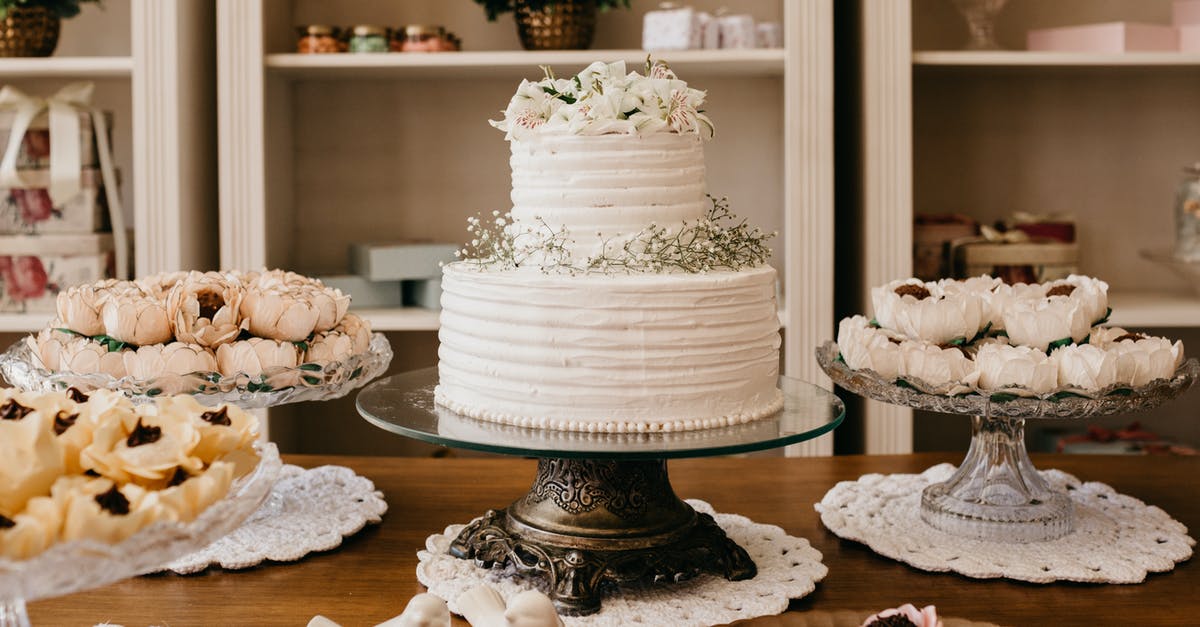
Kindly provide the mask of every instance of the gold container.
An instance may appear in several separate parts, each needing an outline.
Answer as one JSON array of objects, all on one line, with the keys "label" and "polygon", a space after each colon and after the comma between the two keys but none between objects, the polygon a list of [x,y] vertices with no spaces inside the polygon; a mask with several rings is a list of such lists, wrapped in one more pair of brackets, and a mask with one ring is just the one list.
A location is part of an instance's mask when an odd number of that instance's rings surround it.
[{"label": "gold container", "polygon": [[519,37],[523,47],[528,50],[553,50],[586,49],[590,47],[595,33],[597,10],[596,0],[572,0],[550,4],[539,10],[533,10],[525,0],[516,0],[514,12]]},{"label": "gold container", "polygon": [[3,28],[0,32],[0,57],[41,57],[50,56],[55,50],[59,36],[61,20],[56,12],[44,6],[31,6],[23,7],[11,6],[2,22]]}]

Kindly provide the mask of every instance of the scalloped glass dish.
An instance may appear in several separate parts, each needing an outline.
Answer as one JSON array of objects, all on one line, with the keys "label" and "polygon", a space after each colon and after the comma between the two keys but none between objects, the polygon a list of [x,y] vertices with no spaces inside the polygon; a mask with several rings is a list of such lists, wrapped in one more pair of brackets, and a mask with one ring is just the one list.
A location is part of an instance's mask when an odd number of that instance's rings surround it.
[{"label": "scalloped glass dish", "polygon": [[851,370],[841,359],[836,342],[826,342],[815,351],[819,364],[839,387],[873,400],[924,410],[972,417],[972,440],[966,457],[950,480],[924,488],[921,501],[921,518],[930,525],[952,534],[979,539],[1013,542],[1035,542],[1055,539],[1071,532],[1073,523],[1073,505],[1068,495],[1053,490],[1030,461],[1024,442],[1024,420],[1045,418],[1073,419],[1149,410],[1184,393],[1200,376],[1200,363],[1194,358],[1186,360],[1169,379],[1159,379],[1139,388],[1118,384],[1095,392],[1062,388],[1039,398],[1021,390],[951,395],[926,391],[939,389],[918,380],[906,380],[903,385],[885,379],[872,370]]},{"label": "scalloped glass dish", "polygon": [[252,472],[234,481],[226,497],[210,506],[190,523],[159,522],[139,531],[121,543],[112,545],[93,541],[75,541],[61,543],[30,559],[19,561],[0,558],[0,627],[30,625],[25,609],[25,602],[65,595],[102,586],[159,569],[167,563],[202,548],[236,528],[261,505],[273,486],[281,468],[281,461],[274,443],[262,442],[254,444],[261,460]]},{"label": "scalloped glass dish", "polygon": [[122,391],[136,401],[145,402],[164,394],[192,394],[201,403],[210,406],[227,403],[247,409],[261,408],[303,401],[321,401],[339,398],[384,373],[394,355],[387,339],[382,333],[373,333],[367,352],[351,356],[346,360],[325,365],[303,364],[295,368],[276,368],[254,377],[244,374],[225,376],[215,373],[195,373],[187,375],[164,375],[154,379],[116,378],[104,373],[51,372],[37,365],[38,361],[23,338],[12,346],[0,357],[0,372],[12,386],[28,391],[60,391],[72,386],[83,391],[106,389]]}]

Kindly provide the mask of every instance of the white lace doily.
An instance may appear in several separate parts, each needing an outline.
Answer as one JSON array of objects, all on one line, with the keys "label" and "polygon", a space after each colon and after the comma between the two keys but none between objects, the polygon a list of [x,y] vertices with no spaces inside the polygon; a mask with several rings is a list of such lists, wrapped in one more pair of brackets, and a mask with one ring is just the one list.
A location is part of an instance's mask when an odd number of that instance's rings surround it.
[{"label": "white lace doily", "polygon": [[266,560],[283,562],[299,560],[309,553],[330,550],[340,545],[344,538],[356,533],[369,523],[379,523],[388,507],[381,494],[370,480],[356,474],[349,468],[338,466],[323,466],[307,470],[298,466],[285,465],[271,493],[261,507],[238,529],[202,550],[179,559],[163,569],[182,574],[199,572],[211,566],[219,566],[226,569],[240,569],[254,566]]},{"label": "white lace doily", "polygon": [[950,571],[976,578],[1004,578],[1039,583],[1059,581],[1130,584],[1143,582],[1148,573],[1169,571],[1192,555],[1195,540],[1187,535],[1187,528],[1157,507],[1118,493],[1105,483],[1081,482],[1074,476],[1054,469],[1041,472],[1051,486],[1067,491],[1075,505],[1074,530],[1066,536],[1052,541],[1022,544],[985,541],[951,535],[922,522],[919,513],[921,492],[927,485],[947,480],[956,469],[952,464],[940,464],[920,474],[864,475],[856,481],[840,482],[815,506],[824,525],[837,536],[863,543],[877,553],[926,571]]},{"label": "white lace doily", "polygon": [[[615,625],[711,625],[782,613],[787,609],[790,599],[802,598],[813,591],[816,583],[826,576],[828,569],[821,561],[822,555],[804,539],[789,536],[778,526],[756,523],[740,515],[715,513],[707,502],[696,500],[687,500],[697,511],[711,514],[728,536],[747,551],[757,565],[757,575],[748,581],[728,581],[716,575],[704,575],[680,584],[623,586],[615,593],[604,596],[600,612],[585,617],[562,617],[568,627]],[[450,525],[443,533],[430,536],[426,542],[426,550],[418,551],[417,579],[434,594],[448,601],[451,611],[458,613],[457,600],[462,593],[482,583],[495,587],[506,600],[535,584],[533,579],[517,576],[511,567],[486,570],[475,566],[473,562],[448,555],[448,545],[465,525]]]}]

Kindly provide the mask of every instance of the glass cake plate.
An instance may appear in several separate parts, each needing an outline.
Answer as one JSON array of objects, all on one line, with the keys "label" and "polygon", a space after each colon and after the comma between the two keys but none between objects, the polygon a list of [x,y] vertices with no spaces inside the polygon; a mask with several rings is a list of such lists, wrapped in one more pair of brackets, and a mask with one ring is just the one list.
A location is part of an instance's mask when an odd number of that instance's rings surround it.
[{"label": "glass cake plate", "polygon": [[1087,395],[1074,391],[1061,391],[1041,397],[1021,397],[1007,392],[948,395],[921,391],[927,386],[918,380],[904,386],[885,379],[872,370],[852,370],[841,359],[836,342],[827,342],[815,350],[818,362],[835,384],[858,395],[878,401],[941,413],[972,416],[972,440],[966,457],[949,481],[928,486],[922,494],[921,516],[924,521],[944,531],[968,537],[1011,542],[1032,542],[1055,539],[1072,531],[1073,507],[1069,496],[1052,490],[1029,460],[1024,441],[1025,419],[1077,419],[1150,410],[1184,393],[1200,375],[1200,362],[1193,358],[1184,362],[1170,378],[1156,380],[1143,387],[1113,386]]},{"label": "glass cake plate", "polygon": [[0,358],[0,372],[12,386],[28,391],[59,391],[74,387],[84,392],[97,389],[120,390],[136,401],[145,402],[163,394],[191,394],[202,404],[210,406],[226,403],[249,409],[263,408],[297,402],[330,400],[342,397],[385,372],[393,356],[389,342],[382,333],[373,333],[366,352],[354,355],[343,361],[324,365],[302,364],[295,368],[274,368],[255,378],[245,374],[223,376],[218,373],[195,373],[187,375],[165,375],[154,379],[116,378],[104,373],[52,372],[41,367],[24,338],[11,346]]},{"label": "glass cake plate", "polygon": [[121,543],[113,545],[92,541],[76,541],[60,543],[27,560],[17,561],[0,557],[0,627],[30,627],[24,603],[100,587],[155,570],[176,559],[204,547],[233,530],[261,505],[273,486],[281,468],[281,461],[274,443],[261,442],[254,445],[261,459],[252,472],[234,481],[227,496],[209,507],[191,523],[159,522],[139,531]]}]

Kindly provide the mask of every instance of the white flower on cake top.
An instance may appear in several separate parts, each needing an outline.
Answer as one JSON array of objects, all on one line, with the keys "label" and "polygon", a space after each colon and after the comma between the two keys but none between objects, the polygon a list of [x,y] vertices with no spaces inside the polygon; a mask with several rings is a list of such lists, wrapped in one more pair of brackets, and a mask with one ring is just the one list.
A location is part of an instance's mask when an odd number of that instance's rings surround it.
[{"label": "white flower on cake top", "polygon": [[926,392],[951,395],[979,392],[1045,397],[1065,392],[1091,394],[1143,386],[1172,377],[1184,360],[1182,343],[1099,325],[1108,319],[1107,283],[1090,277],[1072,275],[1066,279],[1043,284],[1011,286],[989,276],[926,283],[918,279],[897,280],[871,290],[875,319],[857,315],[840,321],[837,342],[841,357],[850,369],[873,371],[885,380],[902,382]]}]

